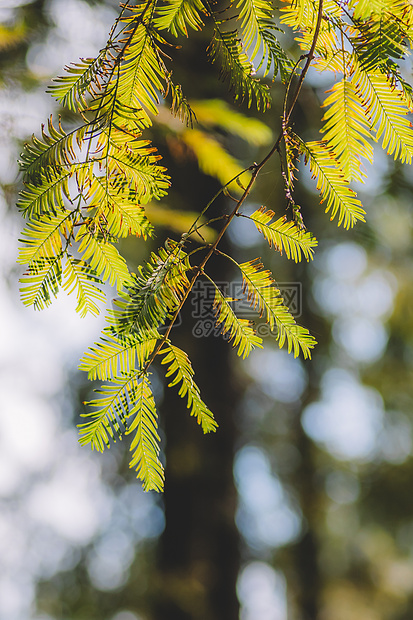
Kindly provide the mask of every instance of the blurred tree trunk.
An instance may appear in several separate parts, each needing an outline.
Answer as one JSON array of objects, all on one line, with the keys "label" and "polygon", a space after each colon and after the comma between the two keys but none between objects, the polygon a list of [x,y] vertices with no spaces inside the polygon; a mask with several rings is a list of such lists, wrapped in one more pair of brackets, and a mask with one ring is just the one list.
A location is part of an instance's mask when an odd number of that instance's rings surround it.
[{"label": "blurred tree trunk", "polygon": [[[194,418],[190,418],[185,402],[172,390],[168,389],[161,409],[166,436],[166,481],[164,497],[166,527],[160,541],[158,560],[158,588],[154,608],[156,620],[238,620],[239,608],[235,587],[239,568],[239,536],[235,523],[236,495],[232,469],[236,437],[235,414],[239,390],[235,389],[230,357],[232,347],[220,336],[198,339],[191,334],[196,321],[191,315],[191,297],[184,308],[183,327],[174,329],[172,333],[173,342],[187,351],[196,372],[195,379],[201,388],[201,395],[216,417],[219,427],[214,434],[204,435]],[[189,166],[185,176],[192,178],[194,191],[199,195],[212,196],[216,190],[215,182],[200,175]],[[230,281],[230,272],[222,259],[215,266],[211,260],[206,271],[217,281]],[[217,214],[225,211],[225,199],[215,206]]]},{"label": "blurred tree trunk", "polygon": [[319,545],[318,536],[320,513],[320,495],[316,487],[317,469],[314,460],[314,454],[315,446],[305,433],[301,425],[301,415],[297,415],[295,422],[296,446],[300,453],[300,463],[295,473],[295,487],[299,498],[304,521],[304,532],[300,540],[292,549],[293,562],[295,573],[295,603],[299,620],[318,620],[319,616],[323,583],[319,567]]},{"label": "blurred tree trunk", "polygon": [[235,588],[239,565],[238,536],[234,520],[236,497],[232,474],[232,463],[234,447],[234,432],[233,415],[235,396],[229,384],[230,371],[226,353],[223,349],[227,344],[216,341],[204,350],[203,360],[191,358],[200,375],[208,371],[209,389],[203,389],[203,395],[221,423],[216,435],[206,437],[182,408],[183,400],[168,396],[163,408],[167,441],[166,453],[167,465],[167,479],[164,498],[165,506],[166,527],[160,542],[158,563],[159,585],[158,598],[155,602],[155,617],[160,620],[236,620],[238,616],[238,605]]},{"label": "blurred tree trunk", "polygon": [[[329,345],[329,334],[325,324],[312,310],[309,303],[312,281],[308,268],[300,265],[294,268],[293,278],[301,282],[303,294],[301,302],[301,313],[297,321],[302,325],[311,326],[311,331],[316,334],[318,343],[311,360],[304,363],[307,376],[307,387],[293,409],[290,430],[290,439],[300,455],[291,477],[285,481],[294,489],[295,496],[298,500],[302,515],[302,533],[300,539],[289,549],[289,590],[291,594],[291,606],[289,618],[296,620],[322,620],[322,601],[326,580],[321,567],[322,532],[325,520],[325,491],[321,481],[319,457],[319,449],[303,428],[303,415],[307,406],[320,398],[320,367],[317,363],[317,357],[323,355]],[[319,225],[318,219],[310,216],[305,219],[309,229],[317,232]],[[308,204],[308,198],[302,191],[302,187],[298,182],[297,193],[298,204]],[[313,101],[309,98],[309,107]]]},{"label": "blurred tree trunk", "polygon": [[[236,581],[240,567],[238,531],[235,524],[236,494],[233,478],[233,460],[237,432],[234,419],[237,403],[237,393],[231,368],[231,346],[220,336],[197,339],[191,332],[197,320],[192,318],[191,297],[183,308],[183,327],[174,328],[171,335],[173,342],[187,351],[195,370],[195,380],[201,388],[201,395],[216,417],[219,427],[214,434],[204,435],[194,418],[190,418],[186,404],[173,389],[167,389],[161,410],[166,436],[166,480],[164,498],[166,527],[159,544],[157,597],[154,603],[154,617],[158,620],[239,620],[239,606],[236,594]],[[191,40],[176,54],[174,74],[183,87],[184,93],[190,93],[193,99],[222,97],[228,91],[217,79],[217,70],[207,62],[205,51],[208,43],[208,33],[203,32]],[[215,180],[200,173],[196,161],[187,161],[181,166],[166,160],[167,167],[173,169],[174,184],[167,202],[177,199],[176,207],[200,211],[220,187]],[[223,259],[215,261],[211,259],[207,266],[206,272],[217,282],[229,281],[232,273]],[[228,212],[228,199],[221,196],[207,213],[210,218]]]},{"label": "blurred tree trunk", "polygon": [[[303,414],[307,406],[318,399],[320,394],[320,375],[314,360],[322,354],[329,341],[323,322],[309,309],[309,298],[311,291],[311,277],[308,270],[300,266],[296,273],[303,287],[302,311],[299,321],[302,325],[312,326],[313,332],[317,334],[318,343],[311,362],[306,364],[308,384],[296,409],[292,425],[293,441],[300,454],[300,459],[291,482],[298,496],[303,518],[303,533],[299,541],[292,548],[292,559],[295,573],[294,586],[294,594],[298,620],[321,620],[322,595],[325,585],[324,576],[321,571],[320,562],[321,543],[320,538],[320,524],[324,519],[324,488],[319,488],[320,473],[317,461],[318,448],[303,429]],[[308,220],[309,230],[313,226],[317,231],[318,223],[317,218]],[[300,187],[297,193],[303,204],[308,201],[300,195],[302,188]]]}]

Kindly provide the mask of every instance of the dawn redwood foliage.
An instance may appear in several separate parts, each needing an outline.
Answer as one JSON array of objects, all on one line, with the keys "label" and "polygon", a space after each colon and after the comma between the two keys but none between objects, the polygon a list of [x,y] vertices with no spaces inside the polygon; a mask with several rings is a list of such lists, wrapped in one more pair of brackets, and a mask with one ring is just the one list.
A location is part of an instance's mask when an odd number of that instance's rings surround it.
[{"label": "dawn redwood foliage", "polygon": [[[218,326],[243,358],[263,343],[252,322],[237,315],[235,303],[208,274],[208,261],[213,255],[234,264],[241,274],[245,298],[275,334],[280,347],[309,358],[316,341],[306,328],[297,324],[285,303],[271,273],[256,259],[240,263],[220,250],[220,241],[235,217],[245,216],[275,250],[295,261],[311,260],[317,241],[307,229],[293,195],[299,157],[309,166],[326,213],[347,229],[365,217],[364,209],[349,183],[367,178],[363,161],[373,162],[373,143],[377,141],[388,154],[405,163],[412,163],[413,133],[408,114],[413,111],[412,88],[403,77],[402,66],[413,42],[413,5],[407,0],[284,0],[275,7],[270,0],[236,0],[224,8],[206,0],[149,0],[123,3],[106,45],[95,58],[83,59],[67,67],[65,75],[57,78],[48,90],[68,112],[69,124],[50,118],[39,137],[33,137],[20,158],[25,183],[18,205],[26,220],[19,262],[29,265],[21,281],[22,302],[40,309],[48,305],[60,288],[76,295],[79,313],[97,314],[105,296],[100,286],[108,281],[118,292],[100,340],[85,353],[80,366],[91,378],[103,381],[80,428],[80,442],[101,451],[115,439],[131,433],[131,463],[146,490],[163,490],[164,472],[160,459],[157,414],[150,378],[151,363],[157,360],[204,432],[216,431],[217,425],[194,380],[194,371],[187,353],[172,343],[171,329],[199,277],[215,289],[214,309]],[[193,221],[178,239],[170,239],[132,274],[116,246],[119,239],[132,235],[147,239],[155,230],[150,220],[151,205],[165,196],[172,182],[158,152],[145,133],[169,103],[173,115],[182,122],[182,139],[195,151],[201,167],[212,169],[217,156],[228,162],[229,155],[200,132],[204,110],[174,79],[174,64],[167,52],[204,27],[212,36],[205,53],[217,69],[217,78],[226,81],[235,101],[264,112],[271,107],[271,88],[281,89],[285,96],[278,136],[264,158],[223,181],[221,192],[233,198],[233,209],[213,218],[217,232],[210,227],[209,209],[218,196],[200,197]],[[293,113],[310,66],[321,72],[331,72],[331,88],[323,104],[322,140],[305,141],[293,130]],[[278,215],[264,206],[248,216],[242,208],[267,161],[278,156],[286,201]],[[299,54],[285,50],[276,37],[283,30],[291,29],[299,46]],[[248,119],[234,112],[232,125],[244,126],[249,131]],[[217,114],[229,126],[230,112],[223,104]]]}]

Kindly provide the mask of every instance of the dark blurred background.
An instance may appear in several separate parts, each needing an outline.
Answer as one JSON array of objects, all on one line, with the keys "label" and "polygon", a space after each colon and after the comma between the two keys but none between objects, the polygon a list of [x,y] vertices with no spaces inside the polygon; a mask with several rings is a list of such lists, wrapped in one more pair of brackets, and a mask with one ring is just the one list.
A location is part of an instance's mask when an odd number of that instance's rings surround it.
[{"label": "dark blurred background", "polygon": [[[357,620],[411,620],[413,616],[413,474],[412,446],[413,338],[412,172],[377,153],[365,186],[358,188],[367,212],[367,222],[348,232],[336,227],[320,206],[307,170],[300,170],[296,193],[307,226],[320,240],[313,263],[295,265],[266,246],[246,219],[234,221],[225,245],[241,261],[262,256],[300,320],[320,342],[310,362],[292,358],[268,335],[264,349],[240,362],[230,344],[205,328],[211,310],[206,304],[201,311],[195,294],[184,310],[182,324],[173,331],[173,342],[189,352],[205,400],[215,413],[220,427],[215,435],[204,436],[174,391],[164,388],[161,372],[154,371],[167,479],[164,495],[143,492],[128,467],[127,445],[116,444],[102,456],[78,446],[75,426],[93,387],[75,367],[84,349],[98,337],[103,320],[75,317],[74,302],[62,294],[51,308],[39,314],[22,306],[18,296],[17,239],[23,224],[14,206],[20,185],[16,161],[23,144],[58,107],[44,89],[66,63],[97,54],[118,11],[116,2],[87,2],[80,0],[1,0],[0,7],[0,201],[3,225],[0,231],[1,289],[0,408],[0,620]],[[192,137],[164,109],[150,133],[174,181],[165,203],[148,209],[159,226],[156,239],[147,244],[129,239],[122,248],[132,268],[186,224],[185,213],[200,210],[220,187],[220,179],[262,157],[278,129],[284,87],[277,81],[273,85],[274,107],[254,124],[250,110],[234,108],[231,97],[205,58],[208,29],[172,51],[176,76],[188,97],[197,101],[200,123]],[[319,104],[330,85],[322,75],[311,72],[295,114],[295,128],[308,139],[318,139],[321,115]],[[244,210],[247,214],[262,204],[282,216],[286,207],[276,159],[264,171]],[[207,271],[224,285],[235,286],[237,276],[223,260],[214,260]],[[225,196],[215,203],[216,214],[231,207]],[[219,150],[203,150],[208,137]],[[175,231],[170,230],[171,219],[163,210],[174,212]],[[284,38],[295,55],[294,41]]]}]

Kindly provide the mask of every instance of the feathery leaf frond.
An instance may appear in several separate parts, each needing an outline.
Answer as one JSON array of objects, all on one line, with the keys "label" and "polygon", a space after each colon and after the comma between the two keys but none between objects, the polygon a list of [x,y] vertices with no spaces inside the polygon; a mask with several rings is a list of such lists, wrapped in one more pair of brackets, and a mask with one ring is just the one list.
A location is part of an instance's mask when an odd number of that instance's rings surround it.
[{"label": "feathery leaf frond", "polygon": [[368,140],[371,136],[371,126],[357,88],[353,82],[345,77],[344,79],[334,85],[329,96],[324,102],[323,106],[328,108],[322,120],[325,122],[323,129],[325,134],[324,139],[333,150],[342,169],[346,179],[361,181],[366,176],[360,169],[361,165],[360,154],[373,164],[373,149]]},{"label": "feathery leaf frond", "polygon": [[169,365],[168,369],[166,373],[166,377],[170,377],[175,374],[172,380],[169,384],[169,387],[180,384],[179,395],[183,398],[187,397],[187,406],[191,411],[190,415],[195,417],[205,433],[214,432],[218,426],[214,418],[212,413],[200,397],[200,391],[193,379],[194,371],[191,363],[186,353],[166,340],[161,350],[160,355],[165,354],[161,361],[162,364]]},{"label": "feathery leaf frond", "polygon": [[110,440],[116,441],[117,438],[121,439],[126,426],[126,416],[129,405],[129,395],[133,395],[136,388],[136,379],[135,374],[126,374],[119,377],[113,377],[111,384],[105,384],[93,391],[100,396],[99,397],[84,404],[93,409],[90,412],[81,414],[81,417],[88,418],[87,422],[78,425],[80,436],[79,441],[81,445],[90,444],[91,448],[101,452],[107,447],[110,447]]},{"label": "feathery leaf frond", "polygon": [[90,262],[92,269],[106,281],[120,289],[125,285],[130,284],[132,280],[125,260],[119,253],[115,246],[104,238],[104,235],[99,231],[93,232],[86,223],[79,228],[75,241],[79,243],[78,252],[83,255],[83,259]]},{"label": "feathery leaf frond", "polygon": [[238,265],[243,277],[243,286],[252,307],[256,309],[266,320],[270,326],[271,330],[277,329],[277,339],[280,349],[287,340],[288,352],[294,351],[294,357],[299,356],[300,348],[305,358],[311,358],[311,349],[315,346],[316,342],[307,329],[297,324],[294,318],[284,303],[278,288],[274,286],[275,282],[270,272],[264,268],[258,258]]},{"label": "feathery leaf frond", "polygon": [[210,59],[213,63],[217,62],[221,62],[220,78],[229,81],[229,87],[233,94],[234,100],[241,103],[245,101],[250,108],[254,101],[259,111],[264,111],[270,107],[271,103],[271,96],[267,85],[263,83],[257,78],[254,77],[255,71],[254,67],[243,50],[237,31],[222,31],[217,22],[213,37],[208,49],[208,54]]},{"label": "feathery leaf frond", "polygon": [[413,131],[411,123],[407,117],[409,111],[404,104],[404,94],[387,76],[379,72],[367,72],[355,63],[354,70],[354,81],[367,112],[372,126],[376,130],[376,140],[382,139],[382,148],[386,150],[388,154],[401,161],[410,164],[413,156]]},{"label": "feathery leaf frond", "polygon": [[50,305],[53,297],[56,297],[62,282],[62,255],[61,253],[54,256],[39,258],[31,262],[26,272],[20,279],[21,284],[28,285],[20,287],[21,298],[24,305],[28,306],[32,306],[37,310],[41,310]]},{"label": "feathery leaf frond", "polygon": [[275,214],[272,210],[266,210],[263,206],[248,217],[254,222],[257,228],[264,236],[268,243],[281,253],[284,251],[288,259],[292,258],[296,262],[301,261],[302,253],[307,260],[313,259],[313,248],[317,246],[317,241],[310,232],[306,232],[298,227],[294,222],[287,221],[285,215],[274,222],[270,223]]},{"label": "feathery leaf frond", "polygon": [[141,125],[142,129],[151,125],[152,123],[148,113],[157,114],[159,102],[159,93],[163,93],[165,89],[165,73],[160,65],[156,43],[145,19],[136,29],[132,36],[132,40],[127,47],[120,67],[117,85],[117,100],[123,105],[141,110]]},{"label": "feathery leaf frond", "polygon": [[170,93],[172,99],[171,106],[171,111],[173,116],[177,117],[188,127],[192,128],[194,123],[196,120],[196,115],[192,107],[189,103],[183,92],[180,84],[175,84],[172,80],[171,73],[167,77],[167,91],[164,93],[166,98]]},{"label": "feathery leaf frond", "polygon": [[69,197],[69,191],[68,182],[71,176],[72,172],[62,168],[59,171],[55,169],[49,170],[47,176],[42,175],[41,184],[37,183],[25,182],[25,188],[21,191],[17,205],[24,216],[30,219],[37,219],[49,215],[56,215],[57,211],[65,208],[64,197]]},{"label": "feathery leaf frond", "polygon": [[100,397],[87,403],[94,411],[81,415],[89,421],[79,425],[81,445],[90,444],[92,449],[101,451],[110,446],[111,440],[121,439],[123,434],[135,433],[131,443],[132,459],[130,463],[130,468],[136,468],[137,476],[142,482],[145,490],[162,490],[164,477],[162,465],[159,460],[159,436],[157,430],[157,417],[155,404],[148,377],[145,375],[139,379],[137,373],[126,373],[118,377],[114,377],[110,384],[104,384],[95,391]]},{"label": "feathery leaf frond", "polygon": [[128,414],[128,419],[134,416],[125,434],[135,433],[131,445],[132,458],[130,462],[130,467],[136,469],[137,474],[137,478],[141,480],[145,491],[154,490],[159,492],[163,490],[164,482],[164,470],[162,464],[159,459],[159,443],[160,439],[157,429],[157,415],[155,403],[148,376],[144,375],[138,384],[135,388],[134,399],[134,403]]},{"label": "feathery leaf frond", "polygon": [[237,300],[225,297],[220,290],[215,284],[215,297],[213,307],[216,314],[218,324],[222,324],[222,334],[229,334],[229,341],[233,340],[233,346],[237,348],[237,355],[243,358],[247,357],[255,347],[262,348],[262,339],[258,336],[253,328],[250,320],[239,318],[230,304]]},{"label": "feathery leaf frond", "polygon": [[272,3],[268,0],[238,0],[236,7],[239,11],[238,19],[241,21],[244,48],[253,63],[258,55],[258,62],[257,71],[263,67],[263,77],[267,76],[270,72],[272,67],[272,71],[274,78],[280,70],[281,78],[284,82],[292,69],[292,62],[279,44],[274,33],[275,30],[279,30],[273,20],[273,10]]},{"label": "feathery leaf frond", "polygon": [[148,340],[141,339],[137,334],[129,335],[117,335],[110,328],[106,328],[100,340],[86,352],[81,360],[79,369],[87,372],[89,380],[99,379],[105,381],[124,374],[129,374],[135,371],[138,363],[138,367],[142,367],[151,354],[157,341],[160,337],[155,331]]},{"label": "feathery leaf frond", "polygon": [[204,25],[202,14],[206,14],[206,10],[201,0],[164,0],[162,4],[157,7],[154,22],[154,26],[161,30],[168,30],[173,36],[178,37],[179,35],[188,36],[188,26],[194,30],[201,30]]},{"label": "feathery leaf frond", "polygon": [[88,264],[81,260],[68,256],[63,274],[64,280],[63,289],[70,294],[75,291],[78,303],[76,310],[83,317],[89,312],[94,315],[99,315],[99,307],[95,304],[106,302],[105,294],[97,287],[92,283],[101,283],[101,280],[97,277],[95,272]]},{"label": "feathery leaf frond", "polygon": [[41,259],[61,255],[63,250],[62,234],[66,241],[72,232],[74,218],[76,218],[76,213],[65,209],[59,210],[55,215],[50,215],[42,220],[30,220],[23,232],[23,237],[20,241],[26,245],[21,248],[19,254],[18,262],[24,264]]},{"label": "feathery leaf frond", "polygon": [[31,142],[25,144],[25,149],[21,155],[20,166],[24,173],[24,180],[38,184],[40,180],[44,178],[48,179],[50,172],[60,173],[62,167],[70,167],[77,156],[74,149],[74,142],[75,136],[78,130],[68,133],[65,132],[61,126],[60,117],[58,129],[54,126],[52,116],[49,117],[48,124],[48,133],[42,124],[42,140],[33,135]]},{"label": "feathery leaf frond", "polygon": [[106,48],[100,52],[96,58],[92,58],[80,59],[80,62],[70,64],[65,67],[66,75],[54,78],[53,83],[49,87],[47,91],[63,106],[74,112],[84,111],[87,107],[87,102],[85,98],[85,94],[90,91],[91,85],[99,79],[99,75],[106,58],[107,52]]},{"label": "feathery leaf frond", "polygon": [[305,143],[300,141],[300,150],[304,154],[305,164],[309,163],[312,176],[317,180],[317,190],[319,190],[322,198],[321,202],[327,201],[325,212],[331,211],[331,220],[333,220],[338,213],[338,225],[342,225],[347,229],[355,225],[358,220],[365,221],[364,217],[365,213],[360,202],[356,197],[356,193],[349,187],[344,174],[337,162],[334,152],[330,150],[325,142],[321,141]]},{"label": "feathery leaf frond", "polygon": [[364,71],[371,71],[375,72],[379,70],[385,74],[399,69],[393,59],[399,60],[403,59],[406,53],[405,34],[402,23],[399,19],[395,19],[391,12],[386,9],[384,2],[381,12],[371,14],[368,19],[362,20],[358,20],[356,23],[357,28],[355,36],[351,38],[351,43],[360,63],[361,67]]}]

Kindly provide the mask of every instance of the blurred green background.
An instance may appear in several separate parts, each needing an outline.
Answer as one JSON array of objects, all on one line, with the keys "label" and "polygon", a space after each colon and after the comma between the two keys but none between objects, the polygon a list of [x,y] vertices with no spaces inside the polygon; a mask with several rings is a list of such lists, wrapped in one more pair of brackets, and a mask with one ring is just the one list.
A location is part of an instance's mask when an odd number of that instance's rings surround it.
[{"label": "blurred green background", "polygon": [[[220,427],[215,436],[203,436],[174,394],[156,378],[167,481],[164,495],[144,494],[127,466],[126,446],[117,444],[103,455],[78,447],[76,426],[92,385],[75,369],[84,349],[99,336],[102,320],[75,316],[75,301],[62,295],[43,313],[24,308],[18,299],[17,241],[23,222],[14,207],[20,185],[17,162],[22,145],[58,107],[44,89],[66,63],[96,54],[119,10],[115,1],[88,2],[81,0],[0,1],[0,620],[411,620],[413,618],[413,253],[412,252],[412,171],[377,154],[365,186],[357,188],[367,211],[367,223],[347,232],[337,228],[320,206],[307,170],[300,170],[296,193],[307,226],[320,241],[313,263],[293,265],[262,243],[259,233],[238,217],[225,241],[242,261],[259,256],[294,303],[300,320],[320,342],[311,362],[292,358],[269,335],[264,351],[257,351],[245,363],[237,359],[232,347],[212,333],[208,338],[199,334],[196,298],[189,302],[174,333],[174,343],[183,343],[192,360],[207,403],[216,414]],[[255,143],[244,119],[231,131],[222,121],[222,105],[210,102],[219,98],[232,107],[231,96],[205,61],[205,39],[201,32],[172,55],[187,97],[204,101],[203,131],[232,155],[231,165],[248,165],[266,152],[264,144],[271,136],[263,129]],[[173,177],[172,190],[152,218],[162,224],[152,244],[162,245],[168,220],[160,207],[173,210],[176,229],[183,211],[199,211],[219,187],[220,169],[201,164],[201,143],[182,134],[182,128],[163,111],[150,133]],[[319,103],[327,87],[322,75],[310,74],[295,115],[296,126],[307,139],[317,139],[320,123]],[[265,169],[245,211],[264,205],[280,216],[286,211],[278,163],[274,161]],[[275,134],[284,93],[280,82],[273,85],[274,107],[262,119]],[[141,240],[129,240],[122,247],[132,269],[150,252]],[[216,280],[229,285],[235,275],[218,260],[211,265]],[[221,112],[206,121],[205,112],[221,105]],[[214,205],[218,212],[228,207],[228,197]]]}]

